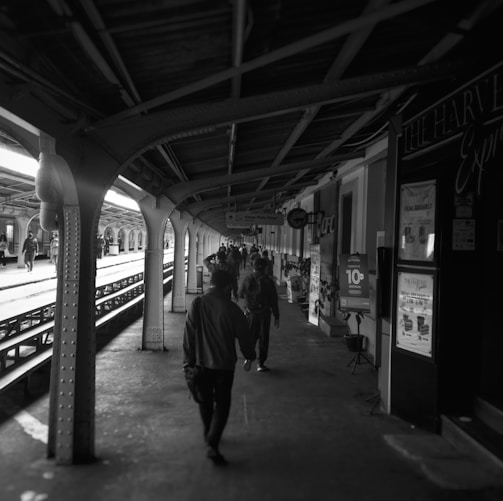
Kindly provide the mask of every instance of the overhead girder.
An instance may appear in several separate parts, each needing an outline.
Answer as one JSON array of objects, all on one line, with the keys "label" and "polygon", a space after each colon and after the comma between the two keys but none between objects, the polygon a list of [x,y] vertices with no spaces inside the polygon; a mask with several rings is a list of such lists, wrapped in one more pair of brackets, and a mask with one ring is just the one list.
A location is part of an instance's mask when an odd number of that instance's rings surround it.
[{"label": "overhead girder", "polygon": [[387,20],[433,2],[437,0],[405,0],[370,12],[366,12],[362,15],[288,45],[246,62],[237,67],[233,67],[199,81],[132,107],[111,116],[96,124],[96,126],[101,126],[122,120],[122,119],[134,116],[177,99],[220,83],[281,60],[317,46],[348,35],[363,28],[374,25],[379,22]]},{"label": "overhead girder", "polygon": [[175,139],[228,126],[233,123],[247,122],[300,110],[310,106],[328,104],[381,93],[388,90],[405,85],[417,85],[453,77],[461,69],[467,65],[466,61],[437,63],[390,71],[315,85],[244,98],[230,99],[212,103],[183,107],[129,120],[112,127],[93,128],[87,129],[89,135],[104,143],[121,157],[123,168],[140,155],[162,143]]},{"label": "overhead girder", "polygon": [[[243,204],[247,208],[236,209],[241,211],[245,210],[248,211],[253,212],[258,209],[262,209],[269,213],[271,209],[268,207],[271,205],[280,205],[292,197],[288,195],[287,195],[276,198],[273,203],[273,201],[268,201],[260,200],[253,202]],[[206,220],[206,218],[211,217],[217,214],[223,214],[229,211],[233,211],[235,209],[228,208],[222,209],[220,205],[219,207],[212,207],[204,211],[200,211],[197,216],[194,216],[194,219]]]},{"label": "overhead girder", "polygon": [[177,206],[190,196],[224,186],[242,183],[254,180],[259,179],[265,176],[272,176],[292,173],[302,169],[318,167],[325,165],[330,165],[342,161],[358,159],[363,157],[363,152],[352,152],[354,153],[341,154],[328,158],[319,160],[299,162],[279,166],[273,169],[269,167],[228,175],[216,176],[210,179],[205,179],[176,184],[168,188],[165,192],[166,196]]},{"label": "overhead girder", "polygon": [[[212,208],[235,203],[251,198],[251,193],[247,191],[247,193],[236,195],[223,199],[221,197],[190,204],[185,204],[179,209],[186,210],[192,214],[196,219],[202,213]],[[298,183],[289,187],[289,191],[298,190],[307,187],[316,185],[318,183],[314,181],[308,181],[310,182]],[[272,189],[262,190],[259,195],[263,197],[276,194],[286,190],[279,188],[274,188]]]}]

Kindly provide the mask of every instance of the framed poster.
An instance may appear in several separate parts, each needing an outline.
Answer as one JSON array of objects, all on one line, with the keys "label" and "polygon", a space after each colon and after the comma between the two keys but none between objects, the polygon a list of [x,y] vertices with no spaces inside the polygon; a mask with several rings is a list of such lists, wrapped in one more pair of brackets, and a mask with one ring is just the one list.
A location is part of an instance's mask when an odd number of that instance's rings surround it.
[{"label": "framed poster", "polygon": [[368,258],[367,254],[341,254],[339,260],[340,264],[339,281],[339,297],[341,310],[370,312],[369,274],[368,273]]},{"label": "framed poster", "polygon": [[320,266],[321,262],[320,253],[320,244],[312,244],[310,248],[311,267],[310,272],[309,301],[308,322],[317,326],[319,325],[319,309],[318,307],[320,291]]},{"label": "framed poster", "polygon": [[434,294],[435,278],[433,273],[398,271],[397,284],[396,330],[395,347],[430,358],[433,358],[433,338],[434,334],[433,323]]},{"label": "framed poster", "polygon": [[432,262],[434,258],[435,228],[436,185],[434,180],[424,182],[404,184],[400,187],[400,195],[398,245],[398,260]]}]

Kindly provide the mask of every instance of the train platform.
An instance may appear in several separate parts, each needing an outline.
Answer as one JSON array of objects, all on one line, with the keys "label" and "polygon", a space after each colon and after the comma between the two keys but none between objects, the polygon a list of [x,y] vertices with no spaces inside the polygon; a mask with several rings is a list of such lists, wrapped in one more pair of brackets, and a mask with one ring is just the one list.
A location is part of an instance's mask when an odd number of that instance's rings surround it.
[{"label": "train platform", "polygon": [[[0,291],[22,285],[55,279],[56,275],[55,265],[46,257],[40,257],[35,260],[33,269],[30,273],[25,267],[19,267],[16,261],[10,260],[5,267],[0,266]],[[125,263],[144,259],[144,252],[124,253],[116,255],[109,255],[97,260],[97,270]]]},{"label": "train platform", "polygon": [[[492,471],[458,452],[438,436],[422,431],[395,417],[382,413],[376,405],[377,372],[370,364],[358,365],[353,373],[348,364],[354,354],[348,351],[342,338],[327,337],[319,328],[308,323],[299,306],[287,302],[284,288],[279,287],[281,324],[278,330],[272,327],[269,360],[270,372],[243,372],[240,359],[237,364],[230,418],[221,443],[221,450],[230,463],[224,467],[215,466],[206,457],[197,405],[189,398],[181,367],[184,314],[164,312],[168,351],[162,352],[140,351],[142,319],[127,327],[98,353],[96,383],[96,462],[87,465],[59,466],[46,457],[48,402],[47,381],[32,389],[31,401],[27,404],[21,385],[0,396],[0,500],[5,501],[120,501],[328,501],[341,500],[494,501],[503,499],[503,487]],[[197,296],[187,295],[188,303]]]}]

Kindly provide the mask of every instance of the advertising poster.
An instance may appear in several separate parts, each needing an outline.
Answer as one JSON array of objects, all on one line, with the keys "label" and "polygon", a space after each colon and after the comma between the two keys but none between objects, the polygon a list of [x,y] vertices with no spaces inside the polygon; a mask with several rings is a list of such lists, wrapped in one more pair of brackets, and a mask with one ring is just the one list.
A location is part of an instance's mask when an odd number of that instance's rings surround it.
[{"label": "advertising poster", "polygon": [[400,272],[398,274],[396,337],[396,347],[432,358],[432,336],[434,278],[432,274],[427,274]]},{"label": "advertising poster", "polygon": [[309,307],[308,322],[317,326],[319,323],[319,318],[317,305],[319,301],[320,281],[320,265],[321,261],[320,254],[320,244],[313,244],[310,248],[311,267],[310,271],[309,300]]},{"label": "advertising poster", "polygon": [[435,222],[435,198],[436,190],[435,181],[428,181],[426,182],[407,184],[401,186],[400,195],[400,209],[399,238],[398,247],[399,249],[398,258],[402,260],[429,261],[433,261],[434,257]]},{"label": "advertising poster", "polygon": [[302,290],[302,278],[298,275],[291,275],[286,279],[287,287],[287,295],[289,303],[296,303],[297,297],[301,294]]},{"label": "advertising poster", "polygon": [[369,276],[368,275],[368,256],[365,254],[345,254],[340,256],[340,271],[339,275],[340,297],[340,308],[344,310],[370,312]]},{"label": "advertising poster", "polygon": [[452,249],[455,250],[467,251],[471,251],[475,250],[475,219],[455,219],[453,222],[453,226]]}]

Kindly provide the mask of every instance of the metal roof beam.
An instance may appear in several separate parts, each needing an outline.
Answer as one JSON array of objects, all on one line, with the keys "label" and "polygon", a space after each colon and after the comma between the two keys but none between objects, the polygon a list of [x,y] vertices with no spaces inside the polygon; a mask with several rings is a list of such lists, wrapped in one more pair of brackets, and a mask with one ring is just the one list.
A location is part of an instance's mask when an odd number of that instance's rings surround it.
[{"label": "metal roof beam", "polygon": [[[348,37],[328,71],[323,82],[339,80],[358,52],[370,35],[376,24],[372,24],[354,32]],[[315,118],[322,107],[321,105],[317,105],[306,110],[273,162],[272,166],[277,165],[284,159],[290,150],[296,143],[306,129]],[[371,0],[367,5],[362,15],[367,15],[387,5],[391,0]],[[266,177],[257,189],[260,190],[265,185],[267,179]]]},{"label": "metal roof beam", "polygon": [[[214,207],[220,207],[227,204],[231,204],[248,199],[254,194],[251,192],[236,195],[224,200],[220,197],[216,197],[212,199],[192,204],[184,204],[184,209],[191,213],[194,217],[198,217],[200,213],[201,213]],[[290,187],[289,191],[300,189],[311,186],[315,186],[318,182],[312,181],[307,182],[298,183]],[[261,191],[260,196],[264,196],[273,195],[281,191],[285,191],[281,188],[273,188]]]},{"label": "metal roof beam", "polygon": [[298,41],[242,64],[239,68],[231,68],[176,90],[157,97],[113,115],[95,124],[96,128],[111,124],[159,106],[164,105],[181,97],[194,93],[235,77],[265,66],[317,46],[348,35],[358,30],[392,18],[431,3],[438,0],[403,0],[389,6],[345,22],[316,34]]},{"label": "metal roof beam", "polygon": [[175,205],[179,205],[187,198],[196,194],[231,184],[236,184],[243,183],[259,179],[266,175],[273,176],[293,173],[303,169],[308,169],[325,165],[331,165],[336,162],[364,157],[362,152],[351,153],[336,155],[328,159],[313,161],[305,161],[278,166],[272,173],[270,167],[262,168],[230,175],[217,176],[210,179],[206,179],[176,184],[170,187],[166,190],[165,194]]},{"label": "metal roof beam", "polygon": [[228,100],[155,113],[138,119],[133,119],[116,127],[95,131],[102,139],[109,142],[111,147],[115,141],[117,149],[127,154],[128,147],[131,156],[125,161],[126,165],[139,155],[161,143],[207,130],[212,131],[219,127],[226,127],[233,122],[238,123],[257,120],[267,116],[281,115],[313,105],[347,101],[354,98],[378,94],[386,90],[404,85],[415,85],[450,78],[466,66],[466,60],[461,62],[440,63],[385,72],[342,80],[338,82],[327,83],[234,100]]}]

